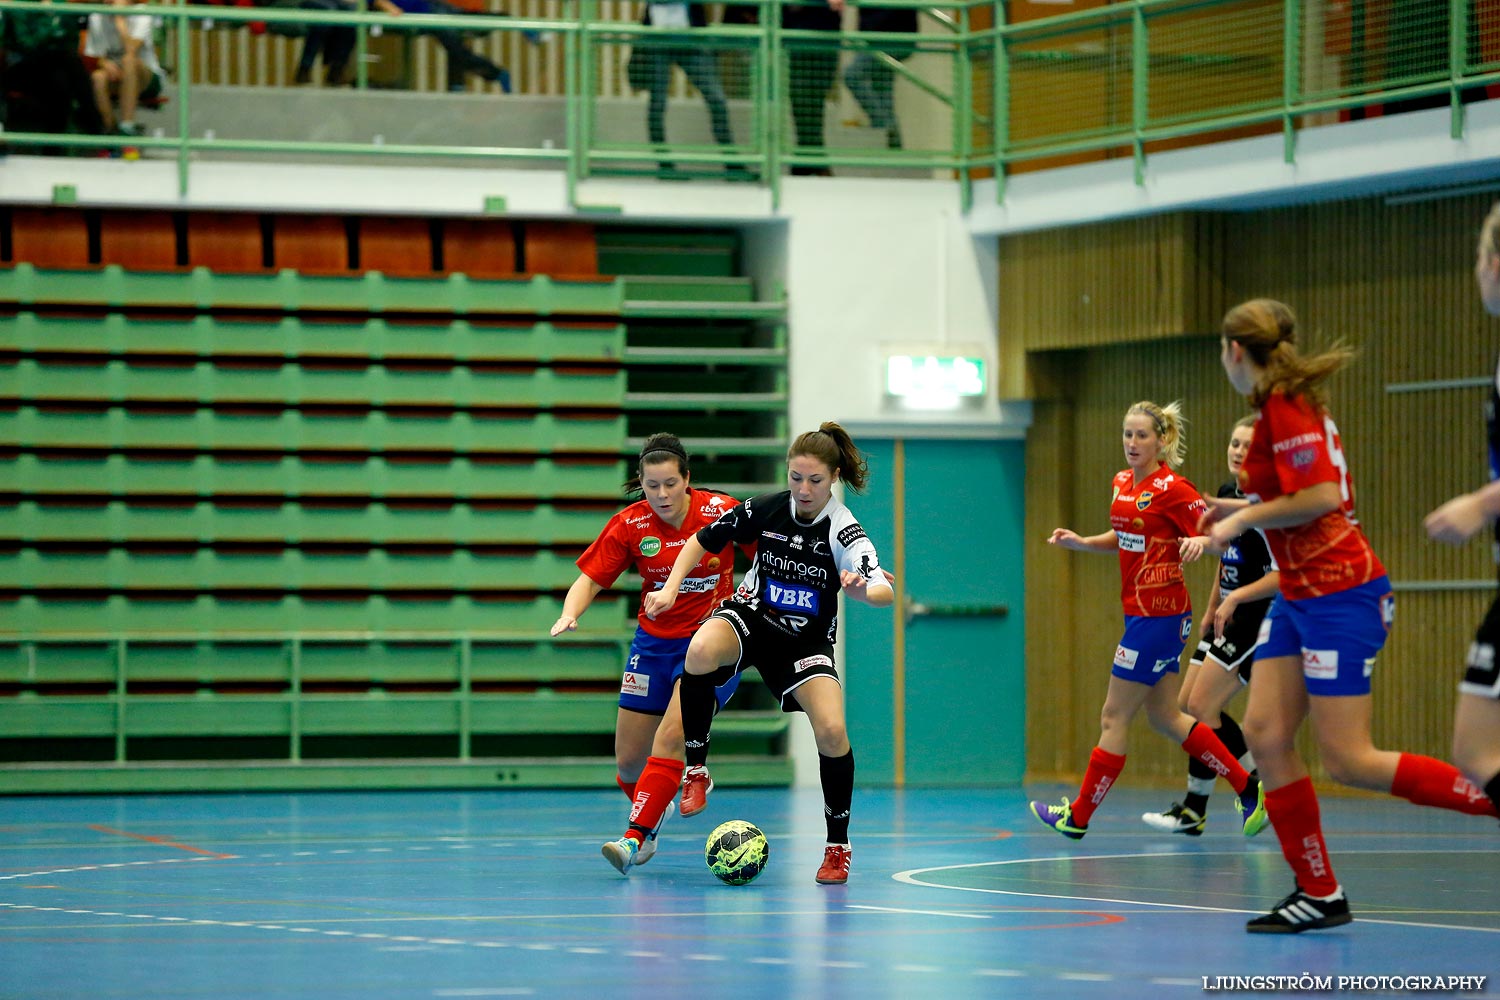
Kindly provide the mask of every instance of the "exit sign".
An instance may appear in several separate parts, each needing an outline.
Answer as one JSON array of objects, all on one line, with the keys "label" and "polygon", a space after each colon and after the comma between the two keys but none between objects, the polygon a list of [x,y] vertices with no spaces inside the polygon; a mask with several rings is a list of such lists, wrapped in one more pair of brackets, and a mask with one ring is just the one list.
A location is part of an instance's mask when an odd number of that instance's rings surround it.
[{"label": "exit sign", "polygon": [[887,358],[886,385],[887,394],[903,401],[909,407],[943,409],[959,407],[965,398],[985,396],[987,390],[985,359],[978,357],[930,355],[892,355]]}]

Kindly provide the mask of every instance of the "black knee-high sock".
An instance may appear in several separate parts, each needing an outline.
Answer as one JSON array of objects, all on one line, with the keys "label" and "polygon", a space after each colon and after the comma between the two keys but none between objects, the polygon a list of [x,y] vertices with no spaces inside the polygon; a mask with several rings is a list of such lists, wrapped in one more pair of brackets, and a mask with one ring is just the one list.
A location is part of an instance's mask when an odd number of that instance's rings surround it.
[{"label": "black knee-high sock", "polygon": [[1206,807],[1214,784],[1218,777],[1218,773],[1199,759],[1190,757],[1188,762],[1189,778],[1187,785],[1188,789],[1183,805],[1201,817],[1206,815]]},{"label": "black knee-high sock", "polygon": [[1243,763],[1248,749],[1242,730],[1236,721],[1226,713],[1221,713],[1220,724],[1214,731],[1229,752]]},{"label": "black knee-high sock", "polygon": [[1495,805],[1497,811],[1500,811],[1500,773],[1497,773],[1484,787],[1485,792]]},{"label": "black knee-high sock", "polygon": [[827,842],[834,844],[848,843],[848,832],[854,777],[854,758],[851,750],[841,757],[830,757],[819,754],[821,784],[825,802],[825,817],[827,829]]},{"label": "black knee-high sock", "polygon": [[715,705],[715,689],[710,675],[695,675],[684,671],[680,685],[680,699],[685,745],[686,766],[702,766],[706,764],[710,737],[710,731]]}]

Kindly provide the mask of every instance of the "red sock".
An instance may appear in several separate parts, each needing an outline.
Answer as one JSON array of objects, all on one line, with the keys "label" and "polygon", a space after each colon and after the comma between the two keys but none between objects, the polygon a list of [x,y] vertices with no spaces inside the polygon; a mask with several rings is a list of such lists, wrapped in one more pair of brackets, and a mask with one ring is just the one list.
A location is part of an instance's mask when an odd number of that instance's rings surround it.
[{"label": "red sock", "polygon": [[616,780],[617,784],[627,797],[627,798],[633,802],[636,794],[636,782],[627,782],[617,773]]},{"label": "red sock", "polygon": [[1092,752],[1077,800],[1072,803],[1071,821],[1076,826],[1086,826],[1095,810],[1102,801],[1123,769],[1126,759],[1124,755],[1116,755],[1096,746]]},{"label": "red sock", "polygon": [[1182,746],[1190,757],[1203,763],[1228,781],[1237,793],[1244,791],[1250,775],[1209,726],[1195,722]]},{"label": "red sock", "polygon": [[1310,777],[1266,793],[1266,806],[1284,856],[1294,872],[1298,887],[1312,895],[1325,897],[1337,892],[1339,885],[1333,873],[1321,827],[1320,809]]},{"label": "red sock", "polygon": [[1432,758],[1403,752],[1400,757],[1390,793],[1419,805],[1436,807],[1473,815],[1497,817],[1496,807],[1483,790],[1471,782],[1454,766]]},{"label": "red sock", "polygon": [[636,792],[626,835],[644,843],[646,836],[660,824],[663,815],[678,793],[685,765],[680,761],[652,756],[648,758],[647,766],[635,784]]}]

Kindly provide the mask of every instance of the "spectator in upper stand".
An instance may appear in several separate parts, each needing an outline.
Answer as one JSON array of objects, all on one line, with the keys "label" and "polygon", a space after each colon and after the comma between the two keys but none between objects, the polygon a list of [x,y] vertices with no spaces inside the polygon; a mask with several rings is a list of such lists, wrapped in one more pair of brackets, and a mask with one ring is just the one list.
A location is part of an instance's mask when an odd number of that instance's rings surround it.
[{"label": "spectator in upper stand", "polygon": [[[649,141],[658,148],[666,143],[665,116],[673,63],[680,66],[702,96],[708,109],[714,139],[724,147],[733,144],[726,99],[717,63],[717,52],[714,48],[684,44],[659,46],[643,44],[632,55],[632,59],[642,59],[644,81],[649,94],[647,121]],[[707,19],[703,4],[681,2],[647,3],[642,22],[645,26],[664,28],[706,27]],[[728,167],[730,174],[745,173],[743,166],[732,164]],[[663,160],[662,169],[668,171],[675,167],[672,163]]]},{"label": "spectator in upper stand", "polygon": [[[152,100],[160,95],[165,78],[152,41],[153,19],[149,14],[89,14],[86,31],[85,54],[96,59],[98,63],[91,73],[94,101],[106,131],[118,131],[121,135],[136,136],[142,132],[134,116],[140,100]],[[131,5],[125,0],[113,0],[114,5],[123,8]],[[117,99],[119,107],[118,119],[113,106]]]},{"label": "spectator in upper stand", "polygon": [[[827,95],[838,74],[839,52],[836,43],[816,43],[813,47],[800,40],[787,40],[788,64],[788,85],[798,151],[821,151],[824,146],[824,120]],[[846,0],[788,0],[782,8],[782,29],[818,31],[837,33],[841,28],[841,15]],[[828,176],[832,173],[827,167],[800,165],[791,168],[793,175]]]},{"label": "spectator in upper stand", "polygon": [[101,134],[105,131],[89,89],[89,75],[78,52],[78,32],[84,19],[82,15],[57,13],[58,6],[38,3],[36,12],[9,10],[0,23],[0,46],[3,50],[4,91],[12,96],[3,118],[6,129],[17,132],[64,133],[74,129],[87,134]]},{"label": "spectator in upper stand", "polygon": [[[901,61],[915,52],[916,44],[903,41],[882,41],[859,53],[845,69],[844,83],[868,116],[870,127],[885,131],[888,148],[899,149],[903,145],[894,104],[894,71],[882,56]],[[861,7],[858,12],[858,28],[859,32],[916,33],[918,29],[918,13],[915,8]]]},{"label": "spectator in upper stand", "polygon": [[[443,47],[448,56],[447,83],[449,91],[464,91],[464,75],[473,73],[488,81],[497,83],[503,92],[511,93],[511,80],[508,71],[469,49],[462,30],[456,29],[421,29],[419,33],[430,35]],[[464,14],[463,10],[443,0],[373,0],[373,7],[391,15],[398,16],[406,13],[417,14]]]},{"label": "spectator in upper stand", "polygon": [[[349,61],[356,43],[356,30],[353,25],[341,24],[308,23],[304,24],[272,24],[269,29],[276,34],[304,39],[293,81],[299,85],[311,83],[314,64],[322,56],[325,82],[330,86],[341,86],[351,82],[352,75],[349,71]],[[276,8],[337,13],[355,13],[356,6],[343,0],[257,0],[257,5]]]}]

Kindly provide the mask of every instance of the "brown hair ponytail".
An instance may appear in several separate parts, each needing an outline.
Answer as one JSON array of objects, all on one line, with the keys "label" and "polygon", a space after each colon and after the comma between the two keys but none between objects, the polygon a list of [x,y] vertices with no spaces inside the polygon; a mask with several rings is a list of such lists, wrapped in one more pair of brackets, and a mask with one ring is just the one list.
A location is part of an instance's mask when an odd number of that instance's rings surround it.
[{"label": "brown hair ponytail", "polygon": [[1355,350],[1337,341],[1328,351],[1312,356],[1301,356],[1296,346],[1296,316],[1288,305],[1272,299],[1253,299],[1234,307],[1224,317],[1222,331],[1224,338],[1242,346],[1254,363],[1265,371],[1249,396],[1250,404],[1258,408],[1274,393],[1279,391],[1288,396],[1303,396],[1320,409],[1327,405],[1322,383],[1354,356]]},{"label": "brown hair ponytail", "polygon": [[848,433],[841,425],[833,421],[825,421],[817,430],[804,433],[795,439],[787,453],[787,459],[803,456],[815,458],[832,470],[836,471],[847,487],[857,493],[863,492],[868,480],[868,464]]}]

